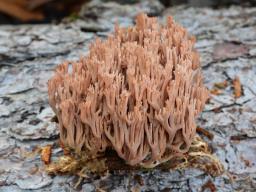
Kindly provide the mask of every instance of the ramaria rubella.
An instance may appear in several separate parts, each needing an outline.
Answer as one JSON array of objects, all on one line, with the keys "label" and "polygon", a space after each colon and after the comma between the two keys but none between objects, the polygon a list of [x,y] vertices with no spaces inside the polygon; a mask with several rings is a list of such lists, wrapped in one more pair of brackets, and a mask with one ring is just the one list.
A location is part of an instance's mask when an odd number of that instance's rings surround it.
[{"label": "ramaria rubella", "polygon": [[195,118],[201,112],[208,97],[208,92],[203,84],[198,54],[194,48],[195,39],[187,33],[185,29],[173,21],[172,17],[169,17],[165,26],[159,25],[156,18],[150,18],[141,13],[136,20],[136,26],[128,28],[122,28],[116,27],[114,34],[104,41],[98,39],[91,45],[89,55],[76,62],[65,62],[57,67],[55,75],[48,82],[49,102],[57,116],[59,123],[61,141],[67,146],[75,150],[78,154],[82,151],[89,155],[95,155],[103,152],[107,149],[112,149],[130,165],[141,165],[147,167],[153,167],[160,163],[164,162],[175,156],[183,154],[188,151],[196,132]]}]

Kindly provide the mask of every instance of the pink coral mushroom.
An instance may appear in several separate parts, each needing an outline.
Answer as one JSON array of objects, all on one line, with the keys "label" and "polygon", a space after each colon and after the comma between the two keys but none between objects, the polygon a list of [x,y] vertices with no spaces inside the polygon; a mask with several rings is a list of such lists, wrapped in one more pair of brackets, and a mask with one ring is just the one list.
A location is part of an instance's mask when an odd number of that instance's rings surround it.
[{"label": "pink coral mushroom", "polygon": [[168,17],[166,26],[159,25],[156,18],[150,18],[141,13],[136,20],[136,26],[128,28],[122,28],[116,27],[114,34],[104,41],[98,39],[91,45],[89,55],[76,62],[65,62],[57,67],[55,75],[50,79],[48,84],[49,102],[59,121],[60,137],[62,142],[79,153],[84,150],[89,154],[95,154],[103,152],[108,148],[115,150],[119,156],[131,165],[141,165],[147,167],[153,167],[160,163],[167,161],[173,157],[187,152],[196,133],[195,117],[201,112],[208,97],[208,91],[203,85],[198,54],[194,48],[195,38],[189,35],[185,29],[173,21],[172,17]]}]

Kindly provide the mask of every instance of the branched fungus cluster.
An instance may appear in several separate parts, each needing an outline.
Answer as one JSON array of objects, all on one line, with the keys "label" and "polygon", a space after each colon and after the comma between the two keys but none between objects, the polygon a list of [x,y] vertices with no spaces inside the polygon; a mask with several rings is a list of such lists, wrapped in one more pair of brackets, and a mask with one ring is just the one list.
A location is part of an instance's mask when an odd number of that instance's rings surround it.
[{"label": "branched fungus cluster", "polygon": [[76,62],[65,62],[57,67],[55,75],[50,79],[48,84],[49,102],[57,116],[59,123],[61,141],[67,146],[79,153],[83,151],[91,155],[102,153],[107,149],[112,149],[130,165],[141,165],[147,167],[152,167],[173,157],[187,152],[195,135],[196,130],[195,117],[201,112],[208,97],[208,92],[203,85],[198,54],[194,48],[195,39],[187,33],[185,29],[173,21],[172,17],[169,17],[165,26],[159,25],[156,18],[150,18],[141,13],[136,20],[136,26],[128,28],[116,27],[114,34],[103,41],[98,39],[91,45],[89,54]]}]

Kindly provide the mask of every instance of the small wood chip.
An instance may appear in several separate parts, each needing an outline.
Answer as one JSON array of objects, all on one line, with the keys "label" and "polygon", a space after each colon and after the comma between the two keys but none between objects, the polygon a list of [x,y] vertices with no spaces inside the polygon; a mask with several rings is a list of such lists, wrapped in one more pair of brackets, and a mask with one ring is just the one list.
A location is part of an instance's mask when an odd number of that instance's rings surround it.
[{"label": "small wood chip", "polygon": [[214,88],[210,90],[210,93],[214,95],[218,95],[222,94],[222,90]]},{"label": "small wood chip", "polygon": [[219,82],[214,84],[214,88],[215,87],[219,89],[225,89],[228,85],[228,84],[227,80],[222,81],[224,82]]},{"label": "small wood chip", "polygon": [[210,93],[214,95],[219,95],[223,93],[223,89],[224,89],[228,86],[228,82],[225,80],[226,81],[216,83],[215,82],[213,87],[210,91]]},{"label": "small wood chip", "polygon": [[239,77],[236,76],[234,80],[233,81],[234,95],[235,98],[237,98],[241,97],[242,93],[242,88],[241,83]]},{"label": "small wood chip", "polygon": [[47,166],[50,162],[52,150],[52,145],[48,145],[43,147],[42,146],[41,155],[41,159]]}]

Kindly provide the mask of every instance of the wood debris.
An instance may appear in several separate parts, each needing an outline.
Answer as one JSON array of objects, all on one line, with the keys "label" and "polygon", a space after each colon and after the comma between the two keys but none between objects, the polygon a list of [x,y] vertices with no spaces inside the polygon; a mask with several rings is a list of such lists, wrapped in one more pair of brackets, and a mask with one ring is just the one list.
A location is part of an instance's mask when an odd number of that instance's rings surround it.
[{"label": "wood debris", "polygon": [[234,95],[235,98],[237,98],[241,97],[242,93],[242,88],[241,83],[239,77],[236,76],[233,81]]},{"label": "wood debris", "polygon": [[49,145],[42,147],[41,154],[41,160],[47,165],[50,163],[52,151],[52,145]]},{"label": "wood debris", "polygon": [[224,82],[220,82],[214,83],[214,86],[213,87],[210,91],[210,93],[214,95],[219,95],[223,93],[223,89],[225,89],[228,85],[228,84],[227,80],[222,81]]},{"label": "wood debris", "polygon": [[223,91],[219,89],[214,88],[210,90],[210,93],[214,95],[219,95],[223,93]]},{"label": "wood debris", "polygon": [[227,80],[225,80],[222,82],[214,83],[214,87],[218,88],[219,89],[225,89],[228,85],[228,84]]}]

